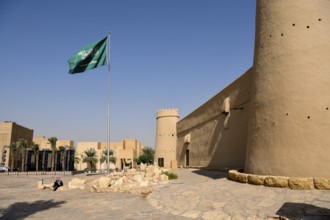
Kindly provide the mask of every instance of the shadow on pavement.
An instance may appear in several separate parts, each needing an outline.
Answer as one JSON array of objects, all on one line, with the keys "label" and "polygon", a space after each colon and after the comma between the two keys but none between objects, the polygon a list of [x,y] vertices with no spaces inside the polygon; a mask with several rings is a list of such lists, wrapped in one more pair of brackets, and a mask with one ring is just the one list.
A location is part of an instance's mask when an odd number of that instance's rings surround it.
[{"label": "shadow on pavement", "polygon": [[196,174],[205,176],[210,178],[215,179],[227,178],[227,172],[215,171],[205,170],[199,169],[201,170],[197,170],[191,171]]},{"label": "shadow on pavement", "polygon": [[35,213],[49,209],[53,208],[57,208],[61,206],[60,205],[65,203],[65,201],[55,202],[52,200],[44,201],[46,200],[38,200],[40,201],[30,202],[32,203],[24,202],[18,202],[11,205],[6,209],[0,209],[0,219],[4,219],[8,220],[15,219],[23,219]]},{"label": "shadow on pavement", "polygon": [[281,208],[278,210],[276,214],[290,219],[307,219],[305,218],[311,219],[326,220],[330,219],[330,209],[320,207],[304,203],[290,203],[288,202],[283,204]]}]

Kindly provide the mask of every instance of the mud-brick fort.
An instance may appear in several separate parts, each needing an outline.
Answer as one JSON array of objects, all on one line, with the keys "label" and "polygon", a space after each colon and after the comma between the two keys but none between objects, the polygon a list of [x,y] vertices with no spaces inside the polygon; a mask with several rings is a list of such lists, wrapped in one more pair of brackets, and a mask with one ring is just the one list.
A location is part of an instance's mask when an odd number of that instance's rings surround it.
[{"label": "mud-brick fort", "polygon": [[221,169],[241,169],[250,174],[296,177],[330,177],[330,21],[330,0],[257,0],[254,62],[253,66],[237,79],[201,106],[182,119],[178,121],[178,109],[162,109],[158,111],[157,116],[156,160],[166,166],[170,166],[177,162],[177,166],[190,167],[201,167]]}]

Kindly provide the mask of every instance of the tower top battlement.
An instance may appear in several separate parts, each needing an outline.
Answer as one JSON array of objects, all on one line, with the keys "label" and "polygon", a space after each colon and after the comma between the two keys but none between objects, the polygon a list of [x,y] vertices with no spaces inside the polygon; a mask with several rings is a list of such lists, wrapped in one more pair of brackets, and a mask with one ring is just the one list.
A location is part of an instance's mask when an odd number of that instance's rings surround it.
[{"label": "tower top battlement", "polygon": [[161,117],[179,117],[179,110],[176,108],[171,108],[167,109],[159,109],[157,112],[157,119]]}]

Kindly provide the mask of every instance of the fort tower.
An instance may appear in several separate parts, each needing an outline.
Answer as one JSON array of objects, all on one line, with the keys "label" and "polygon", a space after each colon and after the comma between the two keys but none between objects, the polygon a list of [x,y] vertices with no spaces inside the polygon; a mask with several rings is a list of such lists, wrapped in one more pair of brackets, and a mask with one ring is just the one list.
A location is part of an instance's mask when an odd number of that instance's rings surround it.
[{"label": "fort tower", "polygon": [[245,164],[245,172],[262,175],[274,175],[308,177],[317,176],[330,177],[330,140],[329,136],[330,126],[330,35],[330,0],[257,0],[254,70],[251,87],[252,91],[248,129],[247,152]]},{"label": "fort tower", "polygon": [[176,161],[176,148],[177,136],[176,125],[179,119],[179,113],[178,109],[162,109],[157,111],[157,117],[156,139],[155,154],[155,162],[161,167],[171,168],[173,166],[170,164]]}]

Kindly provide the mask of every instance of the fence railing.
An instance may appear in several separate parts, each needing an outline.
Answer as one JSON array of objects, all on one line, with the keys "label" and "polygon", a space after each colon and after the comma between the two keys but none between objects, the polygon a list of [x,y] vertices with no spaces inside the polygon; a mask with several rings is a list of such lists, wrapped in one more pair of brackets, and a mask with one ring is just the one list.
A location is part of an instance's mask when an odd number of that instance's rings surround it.
[{"label": "fence railing", "polygon": [[16,176],[27,175],[50,175],[54,176],[58,175],[62,176],[67,175],[74,175],[73,172],[74,171],[37,171],[39,172],[35,171],[21,172],[17,172],[13,171],[15,172],[0,172],[0,176],[7,175],[7,176],[11,176],[16,175]]}]

